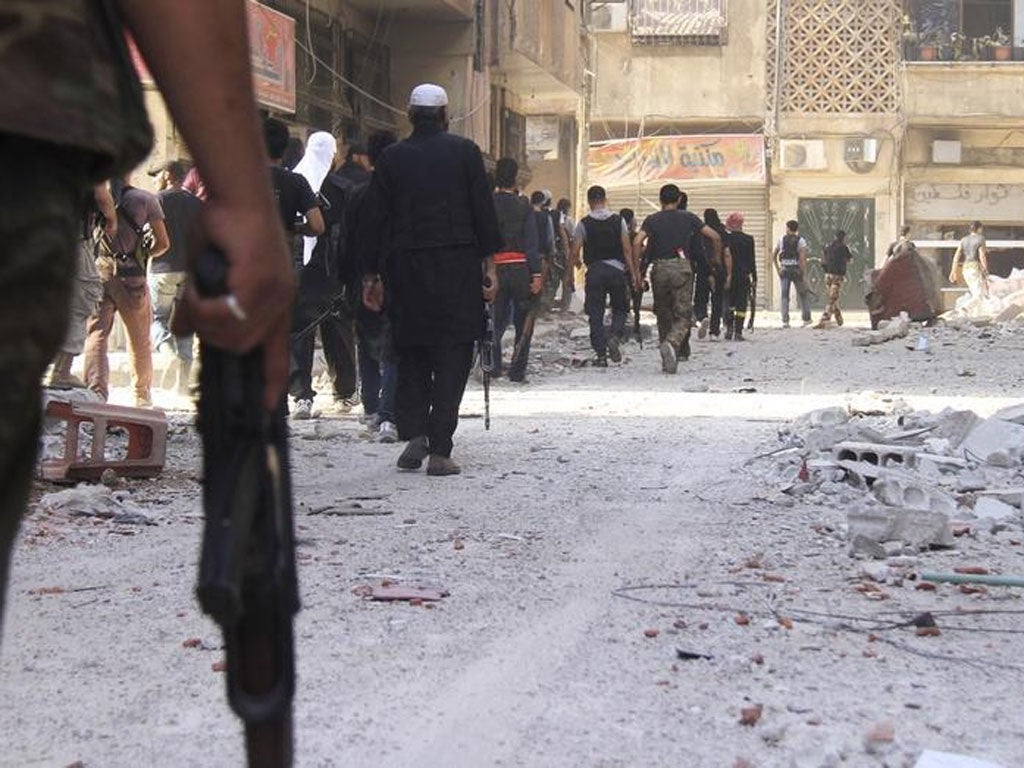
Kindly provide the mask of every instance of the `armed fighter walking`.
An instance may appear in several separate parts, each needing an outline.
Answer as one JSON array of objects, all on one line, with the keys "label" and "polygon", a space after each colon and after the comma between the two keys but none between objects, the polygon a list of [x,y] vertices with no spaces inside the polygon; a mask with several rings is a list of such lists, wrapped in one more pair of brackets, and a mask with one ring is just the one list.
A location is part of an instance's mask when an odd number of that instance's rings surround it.
[{"label": "armed fighter walking", "polygon": [[[606,191],[602,186],[590,186],[587,193],[590,212],[577,223],[573,247],[573,262],[578,263],[581,251],[586,270],[585,287],[585,310],[589,320],[591,344],[595,354],[593,365],[597,367],[607,367],[608,361],[621,362],[620,340],[624,332],[629,306],[627,292],[626,273],[635,288],[641,287],[641,278],[632,252],[627,225],[621,216],[608,208]],[[613,321],[609,332],[604,329],[604,318],[606,307],[610,303]]]},{"label": "armed fighter walking", "polygon": [[658,193],[662,210],[646,218],[634,242],[634,262],[651,263],[651,284],[657,321],[663,372],[673,374],[677,372],[678,360],[687,360],[690,355],[690,335],[693,318],[694,255],[690,250],[696,236],[702,235],[715,244],[716,252],[720,247],[720,235],[691,212],[679,209],[681,193],[676,184],[665,184]]},{"label": "armed fighter walking", "polygon": [[539,296],[542,285],[542,266],[539,244],[538,218],[529,200],[516,190],[517,162],[511,158],[500,158],[496,164],[495,177],[497,189],[492,196],[503,243],[501,251],[494,256],[498,285],[494,303],[494,369],[492,376],[501,377],[503,366],[502,339],[511,319],[515,331],[515,341],[508,372],[510,381],[521,382],[525,380],[535,317],[539,307]]},{"label": "armed fighter walking", "polygon": [[447,94],[439,85],[424,84],[412,89],[408,113],[414,131],[410,137],[389,147],[377,161],[367,195],[365,237],[360,237],[364,278],[364,301],[370,309],[380,310],[384,292],[381,281],[386,282],[390,301],[388,308],[398,360],[396,411],[399,438],[408,442],[397,462],[400,469],[418,469],[427,459],[429,475],[453,475],[462,470],[451,458],[459,408],[472,363],[475,343],[483,332],[484,302],[492,300],[498,283],[493,258],[501,242],[492,196],[479,148],[470,140],[448,133]]}]

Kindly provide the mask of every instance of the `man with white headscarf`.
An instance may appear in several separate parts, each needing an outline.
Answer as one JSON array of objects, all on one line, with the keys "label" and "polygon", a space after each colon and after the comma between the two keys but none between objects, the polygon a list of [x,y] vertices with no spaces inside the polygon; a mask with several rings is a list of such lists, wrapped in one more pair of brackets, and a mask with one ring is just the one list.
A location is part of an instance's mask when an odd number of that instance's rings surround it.
[{"label": "man with white headscarf", "polygon": [[337,158],[337,142],[331,134],[322,131],[311,134],[307,141],[305,154],[294,171],[304,177],[317,194],[325,225],[324,233],[318,237],[304,237],[302,261],[294,317],[291,350],[290,393],[297,403],[292,418],[313,416],[312,402],[316,394],[312,387],[312,369],[316,329],[319,329],[329,376],[332,382],[333,400],[328,409],[335,413],[347,413],[356,403],[355,307],[352,292],[345,287],[351,283],[352,272],[345,274],[345,211],[351,183],[332,172]]}]

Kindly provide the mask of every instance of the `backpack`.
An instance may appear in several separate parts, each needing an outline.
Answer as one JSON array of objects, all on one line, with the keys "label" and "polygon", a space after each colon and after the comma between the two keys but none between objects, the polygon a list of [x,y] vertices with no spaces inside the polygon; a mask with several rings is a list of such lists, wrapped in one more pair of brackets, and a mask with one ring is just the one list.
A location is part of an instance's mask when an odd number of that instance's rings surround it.
[{"label": "backpack", "polygon": [[800,261],[799,244],[801,239],[799,235],[793,234],[786,234],[782,240],[782,248],[780,256],[780,261],[783,268],[795,269],[799,267]]}]

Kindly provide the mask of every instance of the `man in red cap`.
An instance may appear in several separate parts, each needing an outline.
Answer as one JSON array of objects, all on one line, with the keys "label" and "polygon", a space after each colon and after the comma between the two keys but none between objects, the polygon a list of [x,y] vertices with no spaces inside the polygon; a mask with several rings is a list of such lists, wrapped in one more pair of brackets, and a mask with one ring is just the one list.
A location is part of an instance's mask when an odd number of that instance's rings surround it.
[{"label": "man in red cap", "polygon": [[726,219],[727,236],[726,241],[732,255],[733,272],[726,319],[726,340],[743,341],[743,328],[752,291],[756,290],[757,276],[754,238],[743,231],[744,217],[741,212],[733,212]]}]

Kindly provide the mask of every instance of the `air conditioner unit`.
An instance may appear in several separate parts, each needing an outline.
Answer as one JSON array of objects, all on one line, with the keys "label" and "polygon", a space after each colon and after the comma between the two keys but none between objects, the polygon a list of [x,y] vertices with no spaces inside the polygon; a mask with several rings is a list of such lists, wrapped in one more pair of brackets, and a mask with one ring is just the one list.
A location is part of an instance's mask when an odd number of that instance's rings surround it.
[{"label": "air conditioner unit", "polygon": [[590,24],[594,33],[609,32],[625,33],[628,28],[628,4],[623,0],[613,0],[605,2],[591,2]]},{"label": "air conditioner unit", "polygon": [[780,166],[782,170],[826,170],[828,166],[824,140],[780,140],[779,144]]},{"label": "air conditioner unit", "polygon": [[960,164],[962,145],[960,141],[956,140],[935,140],[932,144],[932,162],[936,164]]}]

